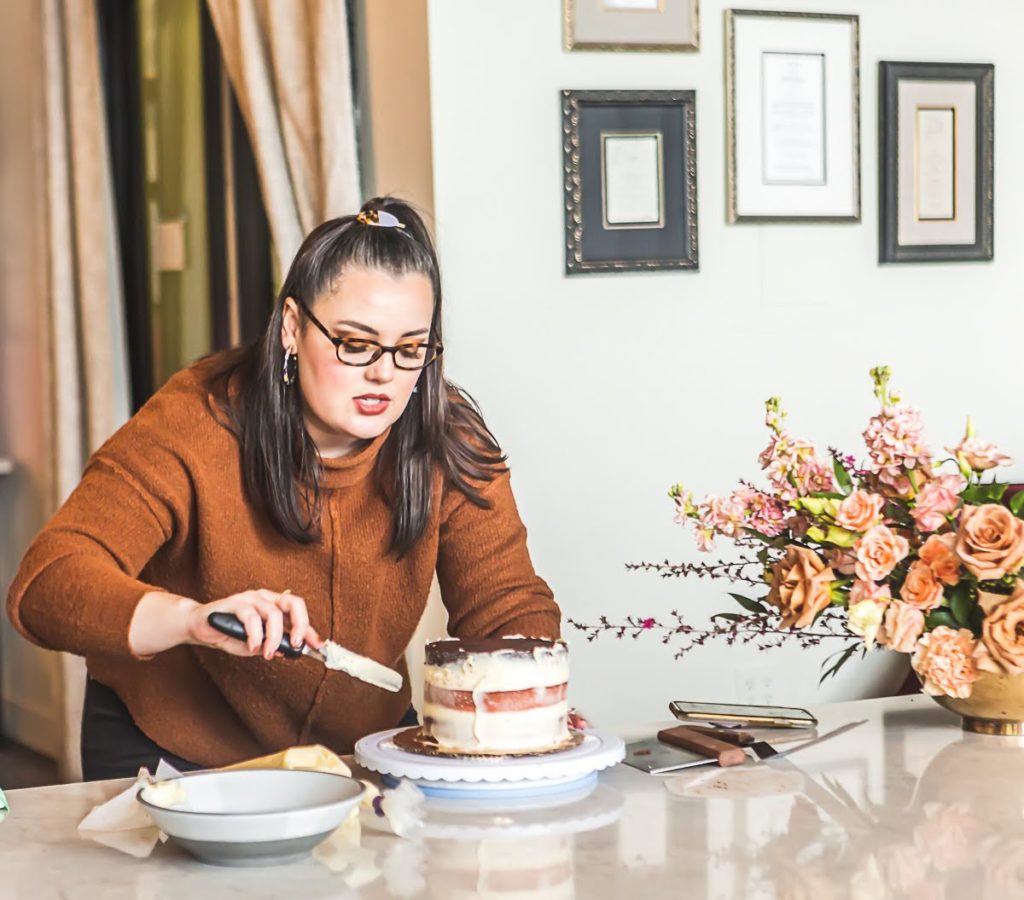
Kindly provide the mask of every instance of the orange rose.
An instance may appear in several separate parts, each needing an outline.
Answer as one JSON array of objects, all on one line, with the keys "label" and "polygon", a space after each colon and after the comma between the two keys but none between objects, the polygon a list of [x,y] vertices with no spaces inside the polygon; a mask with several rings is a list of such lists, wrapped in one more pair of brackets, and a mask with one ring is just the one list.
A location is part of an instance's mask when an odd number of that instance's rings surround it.
[{"label": "orange rose", "polygon": [[858,540],[854,546],[856,561],[855,571],[858,578],[867,581],[882,581],[892,572],[895,567],[909,553],[909,546],[906,539],[892,531],[886,525],[877,525],[872,528]]},{"label": "orange rose", "polygon": [[962,509],[956,543],[956,551],[968,571],[980,580],[997,580],[1008,574],[1016,572],[1024,561],[1024,522],[1012,514],[1007,508],[997,504],[986,504],[981,506],[967,506]]},{"label": "orange rose", "polygon": [[979,643],[967,629],[954,629],[944,626],[940,626],[920,637],[911,664],[922,680],[924,692],[934,696],[943,695],[964,699],[970,696],[973,682],[978,678]]},{"label": "orange rose", "polygon": [[877,494],[873,494],[863,490],[856,489],[840,503],[835,518],[836,524],[845,529],[852,532],[862,533],[867,531],[880,520],[885,498]]},{"label": "orange rose", "polygon": [[911,564],[906,578],[900,590],[900,597],[908,604],[922,610],[934,609],[941,602],[943,594],[942,584],[938,581],[931,567],[920,559]]},{"label": "orange rose", "polygon": [[806,548],[790,545],[786,550],[785,556],[772,566],[771,588],[766,601],[779,609],[782,615],[782,626],[786,628],[804,628],[811,624],[819,613],[830,604],[830,587],[835,575],[814,551]]},{"label": "orange rose", "polygon": [[982,641],[997,669],[1011,675],[1016,675],[1024,672],[1024,583],[1018,580],[1012,594],[1008,596],[978,591],[978,602],[985,614],[982,626]]},{"label": "orange rose", "polygon": [[956,535],[951,533],[940,535],[931,535],[925,542],[919,552],[919,558],[930,566],[937,579],[948,586],[954,586],[960,582],[960,561],[954,550]]}]

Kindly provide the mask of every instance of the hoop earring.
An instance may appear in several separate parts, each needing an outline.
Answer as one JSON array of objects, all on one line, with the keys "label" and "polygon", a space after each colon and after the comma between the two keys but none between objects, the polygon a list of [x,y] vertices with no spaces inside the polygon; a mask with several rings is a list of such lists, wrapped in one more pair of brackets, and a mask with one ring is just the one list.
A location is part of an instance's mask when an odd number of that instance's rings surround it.
[{"label": "hoop earring", "polygon": [[290,387],[295,381],[297,376],[298,362],[297,354],[291,350],[287,350],[284,359],[282,370],[282,380],[285,385]]}]

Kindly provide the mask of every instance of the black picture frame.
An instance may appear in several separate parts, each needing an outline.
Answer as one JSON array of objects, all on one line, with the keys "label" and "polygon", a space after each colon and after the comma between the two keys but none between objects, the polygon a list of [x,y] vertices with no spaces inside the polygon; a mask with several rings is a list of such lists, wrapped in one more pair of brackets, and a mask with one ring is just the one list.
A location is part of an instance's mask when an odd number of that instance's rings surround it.
[{"label": "black picture frame", "polygon": [[[565,226],[565,273],[569,275],[612,272],[698,269],[695,90],[608,91],[562,90],[563,173]],[[602,140],[611,130],[617,135],[657,133],[661,164],[659,186],[663,200],[658,225],[608,226],[604,211]]]},{"label": "black picture frame", "polygon": [[[994,254],[994,67],[990,64],[879,61],[879,263],[963,261],[991,261]],[[975,99],[974,175],[975,233],[972,243],[918,244],[900,244],[899,239],[899,92],[899,83],[903,80],[942,82],[973,82],[976,88]]]}]

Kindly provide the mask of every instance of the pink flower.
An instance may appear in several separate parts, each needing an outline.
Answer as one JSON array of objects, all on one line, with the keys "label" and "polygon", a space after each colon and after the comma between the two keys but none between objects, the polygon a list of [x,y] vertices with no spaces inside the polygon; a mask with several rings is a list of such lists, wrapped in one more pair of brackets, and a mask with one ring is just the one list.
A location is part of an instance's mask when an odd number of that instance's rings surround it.
[{"label": "pink flower", "polygon": [[881,645],[897,652],[912,653],[916,647],[918,639],[924,630],[924,613],[919,609],[900,600],[895,600],[887,607],[878,636],[878,641]]},{"label": "pink flower", "polygon": [[862,533],[868,531],[873,525],[878,524],[881,518],[881,513],[886,498],[857,488],[840,503],[836,516],[836,524],[845,529],[852,532]]},{"label": "pink flower", "polygon": [[954,629],[944,626],[939,626],[919,638],[912,660],[912,667],[922,679],[924,692],[934,696],[944,695],[964,699],[970,696],[973,682],[978,678],[978,659],[982,654],[979,650],[980,644],[967,629]]},{"label": "pink flower", "polygon": [[649,630],[653,628],[655,624],[655,620],[652,618],[644,618],[641,623],[641,627],[646,630]]},{"label": "pink flower", "polygon": [[997,446],[974,437],[965,437],[956,448],[946,448],[959,459],[962,458],[972,470],[980,472],[1002,465],[1013,465],[1013,459],[1001,451]]},{"label": "pink flower", "polygon": [[923,428],[918,410],[905,405],[883,408],[881,413],[869,420],[868,427],[863,434],[872,461],[872,470],[877,474],[885,473],[894,478],[900,477],[905,471],[920,467],[928,469],[931,464],[931,454],[923,440]]},{"label": "pink flower", "polygon": [[775,537],[784,531],[792,510],[775,497],[759,491],[752,491],[747,504],[747,526],[769,537]]},{"label": "pink flower", "polygon": [[900,561],[906,557],[909,551],[909,545],[906,539],[892,531],[886,525],[876,525],[855,543],[854,548],[856,559],[855,571],[858,578],[865,581],[881,581],[889,575]]},{"label": "pink flower", "polygon": [[759,456],[759,461],[775,491],[782,500],[790,500],[800,495],[818,491],[832,491],[835,485],[831,465],[817,457],[815,447],[812,443],[792,438],[785,430],[772,434],[768,447]]},{"label": "pink flower", "polygon": [[699,551],[707,552],[713,548],[715,533],[730,537],[736,537],[745,522],[745,508],[733,498],[724,500],[712,494],[695,507],[692,516],[695,520],[695,536]]},{"label": "pink flower", "polygon": [[745,516],[743,506],[732,497],[724,500],[714,495],[709,495],[704,502],[698,507],[702,524],[727,537],[735,537],[744,522]]},{"label": "pink flower", "polygon": [[966,480],[958,474],[940,476],[926,483],[920,490],[915,499],[912,514],[919,529],[926,532],[935,531],[946,524],[947,518],[958,506],[960,502],[959,494],[966,486]]},{"label": "pink flower", "polygon": [[849,593],[849,606],[854,606],[863,601],[872,601],[886,603],[892,599],[889,584],[877,584],[872,581],[854,580]]}]

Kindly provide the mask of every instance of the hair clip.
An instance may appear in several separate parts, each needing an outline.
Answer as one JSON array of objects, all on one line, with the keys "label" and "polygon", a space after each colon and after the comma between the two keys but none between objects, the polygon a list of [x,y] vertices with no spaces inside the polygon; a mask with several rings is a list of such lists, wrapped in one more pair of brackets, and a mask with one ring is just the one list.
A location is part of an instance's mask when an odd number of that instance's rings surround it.
[{"label": "hair clip", "polygon": [[395,216],[387,211],[373,209],[360,212],[356,217],[357,221],[365,225],[370,225],[378,227],[405,229],[405,225]]}]

